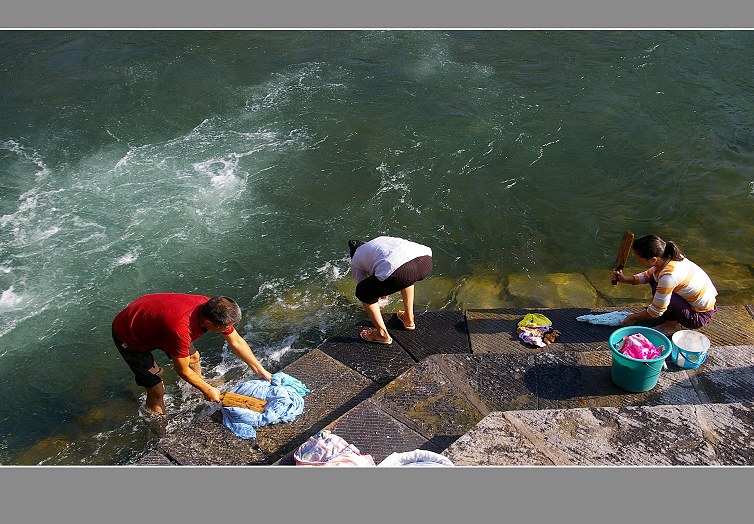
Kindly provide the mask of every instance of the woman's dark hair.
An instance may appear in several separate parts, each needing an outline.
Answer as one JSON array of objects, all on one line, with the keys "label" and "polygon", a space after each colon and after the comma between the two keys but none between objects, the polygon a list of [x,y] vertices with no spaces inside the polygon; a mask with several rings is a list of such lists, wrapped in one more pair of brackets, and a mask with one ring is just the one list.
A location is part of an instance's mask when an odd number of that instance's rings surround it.
[{"label": "woman's dark hair", "polygon": [[683,259],[684,255],[676,244],[671,241],[666,241],[655,235],[646,235],[635,240],[632,245],[633,251],[641,257],[647,259],[656,257],[678,261]]},{"label": "woman's dark hair", "polygon": [[241,310],[237,303],[231,298],[224,296],[217,296],[212,298],[202,306],[201,313],[206,319],[216,325],[221,326],[237,323],[241,318]]},{"label": "woman's dark hair", "polygon": [[355,240],[350,240],[348,241],[350,256],[352,259],[354,255],[356,250],[356,249],[366,243],[362,240],[354,239]]}]

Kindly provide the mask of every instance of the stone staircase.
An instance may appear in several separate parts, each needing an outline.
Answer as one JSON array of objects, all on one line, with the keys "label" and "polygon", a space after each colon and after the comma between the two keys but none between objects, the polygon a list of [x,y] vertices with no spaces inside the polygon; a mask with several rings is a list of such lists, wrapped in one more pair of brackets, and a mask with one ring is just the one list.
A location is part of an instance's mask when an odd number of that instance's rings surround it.
[{"label": "stone staircase", "polygon": [[[159,445],[140,460],[139,465],[290,465],[294,449],[322,428],[331,430],[379,462],[392,453],[420,448],[442,453],[458,465],[754,465],[754,309],[750,306],[721,306],[712,323],[702,330],[712,342],[707,361],[697,370],[681,370],[668,361],[668,370],[661,373],[657,385],[645,393],[629,393],[617,387],[610,378],[612,356],[606,340],[615,328],[575,321],[579,315],[637,308],[511,308],[480,310],[427,312],[417,316],[417,330],[405,331],[395,315],[385,315],[394,342],[391,347],[362,341],[357,334],[365,322],[309,351],[282,370],[304,382],[309,389],[303,413],[293,422],[257,428],[257,439],[243,441],[222,426],[219,411],[160,439]],[[543,312],[562,334],[555,343],[542,349],[528,347],[519,340],[514,329],[527,312]]]}]

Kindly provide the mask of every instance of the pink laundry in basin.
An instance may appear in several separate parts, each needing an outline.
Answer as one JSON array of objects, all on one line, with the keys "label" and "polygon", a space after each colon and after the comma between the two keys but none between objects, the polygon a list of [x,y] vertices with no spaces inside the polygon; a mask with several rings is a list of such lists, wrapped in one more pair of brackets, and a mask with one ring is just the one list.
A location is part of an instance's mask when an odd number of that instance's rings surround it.
[{"label": "pink laundry in basin", "polygon": [[616,349],[621,353],[632,358],[645,360],[659,357],[665,349],[663,345],[656,347],[641,333],[637,333],[625,337],[616,345]]}]

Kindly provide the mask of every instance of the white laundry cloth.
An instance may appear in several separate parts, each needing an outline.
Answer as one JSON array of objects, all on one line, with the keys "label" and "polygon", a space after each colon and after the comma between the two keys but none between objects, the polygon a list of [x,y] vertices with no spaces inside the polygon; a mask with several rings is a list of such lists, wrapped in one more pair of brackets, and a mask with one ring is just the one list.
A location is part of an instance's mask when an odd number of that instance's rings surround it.
[{"label": "white laundry cloth", "polygon": [[584,322],[588,322],[593,324],[613,326],[619,326],[626,317],[632,314],[631,312],[623,311],[616,311],[602,314],[587,314],[576,317],[576,320]]},{"label": "white laundry cloth", "polygon": [[437,453],[428,450],[416,449],[415,450],[406,452],[394,452],[377,465],[382,467],[411,466],[454,466],[453,462],[446,457]]}]

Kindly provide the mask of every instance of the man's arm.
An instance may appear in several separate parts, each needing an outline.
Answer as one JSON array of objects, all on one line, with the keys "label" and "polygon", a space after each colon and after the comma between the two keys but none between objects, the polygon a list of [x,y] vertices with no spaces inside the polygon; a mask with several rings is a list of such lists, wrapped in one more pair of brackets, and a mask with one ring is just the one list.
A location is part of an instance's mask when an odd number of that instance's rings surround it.
[{"label": "man's arm", "polygon": [[239,335],[237,331],[234,328],[231,333],[222,335],[228,343],[233,352],[251,368],[260,379],[271,381],[271,375],[257,359],[245,339]]},{"label": "man's arm", "polygon": [[206,400],[216,402],[220,402],[220,391],[207,383],[190,367],[190,357],[172,357],[172,361],[175,369],[178,375],[203,393]]}]

